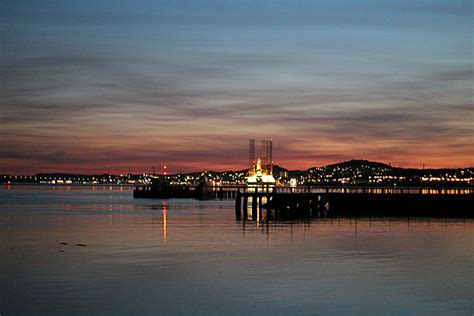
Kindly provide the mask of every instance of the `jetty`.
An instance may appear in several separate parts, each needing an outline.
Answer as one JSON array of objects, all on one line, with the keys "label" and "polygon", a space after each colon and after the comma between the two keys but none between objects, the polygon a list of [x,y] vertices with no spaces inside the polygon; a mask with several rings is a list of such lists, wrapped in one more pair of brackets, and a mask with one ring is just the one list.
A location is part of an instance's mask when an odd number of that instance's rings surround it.
[{"label": "jetty", "polygon": [[237,197],[239,191],[244,189],[245,185],[228,185],[216,186],[204,184],[191,185],[185,184],[169,184],[165,185],[136,186],[133,192],[134,198],[152,198],[159,199],[182,198],[189,198],[201,200],[218,199],[233,199]]},{"label": "jetty", "polygon": [[134,198],[157,198],[161,199],[174,198],[217,199],[235,199],[235,214],[238,219],[265,219],[312,217],[365,216],[394,216],[451,217],[474,218],[474,188],[469,187],[461,188],[395,187],[333,187],[311,186],[284,187],[265,184],[255,185],[177,185],[135,187]]},{"label": "jetty", "polygon": [[[319,187],[304,186],[292,188],[286,187],[276,187],[270,188],[264,187],[248,188],[239,191],[235,201],[236,218],[259,219],[264,217],[268,219],[309,217],[370,216],[398,216],[405,217],[409,216],[426,217],[451,217],[474,218],[474,188],[414,188],[410,187],[404,188],[382,187]],[[265,216],[261,213],[266,210]]]}]

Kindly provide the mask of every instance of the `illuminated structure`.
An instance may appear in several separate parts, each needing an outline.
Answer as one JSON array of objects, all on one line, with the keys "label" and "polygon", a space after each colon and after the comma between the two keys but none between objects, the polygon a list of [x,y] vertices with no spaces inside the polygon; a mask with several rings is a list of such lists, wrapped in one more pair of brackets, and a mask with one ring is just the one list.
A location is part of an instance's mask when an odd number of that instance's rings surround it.
[{"label": "illuminated structure", "polygon": [[252,184],[272,184],[276,182],[273,176],[273,153],[272,140],[261,140],[260,153],[260,157],[256,161],[255,148],[255,140],[250,138],[249,143],[249,175],[247,179],[247,183]]}]

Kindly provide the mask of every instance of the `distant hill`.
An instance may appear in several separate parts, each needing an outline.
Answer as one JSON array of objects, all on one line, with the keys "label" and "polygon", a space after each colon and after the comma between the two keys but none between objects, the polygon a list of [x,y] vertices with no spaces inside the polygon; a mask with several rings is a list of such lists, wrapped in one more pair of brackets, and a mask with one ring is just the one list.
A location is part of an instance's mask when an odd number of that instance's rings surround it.
[{"label": "distant hill", "polygon": [[[349,168],[370,169],[384,169],[389,170],[393,169],[391,166],[383,163],[366,160],[351,160],[343,162],[325,166],[326,169]],[[313,169],[315,168],[311,168],[309,169]]]},{"label": "distant hill", "polygon": [[280,166],[276,165],[273,166],[273,171],[275,174],[279,174],[281,172],[288,172],[289,170]]},{"label": "distant hill", "polygon": [[379,176],[383,176],[392,173],[394,169],[389,165],[383,163],[364,160],[350,160],[344,162],[328,165],[324,167],[315,167],[311,168],[306,171],[306,176],[315,181],[321,181],[321,179],[348,179],[367,180],[371,177],[376,175]]}]

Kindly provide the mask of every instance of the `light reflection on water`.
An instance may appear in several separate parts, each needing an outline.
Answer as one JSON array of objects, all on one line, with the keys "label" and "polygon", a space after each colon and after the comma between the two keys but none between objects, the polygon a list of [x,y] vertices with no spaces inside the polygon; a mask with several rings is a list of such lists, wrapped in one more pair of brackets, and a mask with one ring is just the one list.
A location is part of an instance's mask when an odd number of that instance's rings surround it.
[{"label": "light reflection on water", "polygon": [[82,189],[54,190],[38,187],[15,189],[9,191],[0,188],[0,269],[0,311],[1,315],[38,313],[59,314],[109,313],[116,314],[145,313],[227,313],[311,314],[316,313],[448,313],[471,314],[473,297],[473,220],[362,218],[319,219],[273,222],[236,221],[233,201],[155,200],[134,200],[130,191],[116,188],[93,190]]}]

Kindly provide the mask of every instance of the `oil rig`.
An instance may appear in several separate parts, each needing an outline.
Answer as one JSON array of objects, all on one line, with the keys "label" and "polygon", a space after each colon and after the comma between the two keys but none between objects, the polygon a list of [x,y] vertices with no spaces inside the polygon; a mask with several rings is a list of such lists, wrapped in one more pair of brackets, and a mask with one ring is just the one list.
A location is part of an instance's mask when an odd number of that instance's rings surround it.
[{"label": "oil rig", "polygon": [[256,158],[255,139],[251,138],[249,141],[249,175],[247,178],[247,184],[250,185],[264,184],[273,185],[275,184],[275,179],[273,175],[273,143],[271,139],[265,139],[261,140],[260,152],[258,158]]}]

